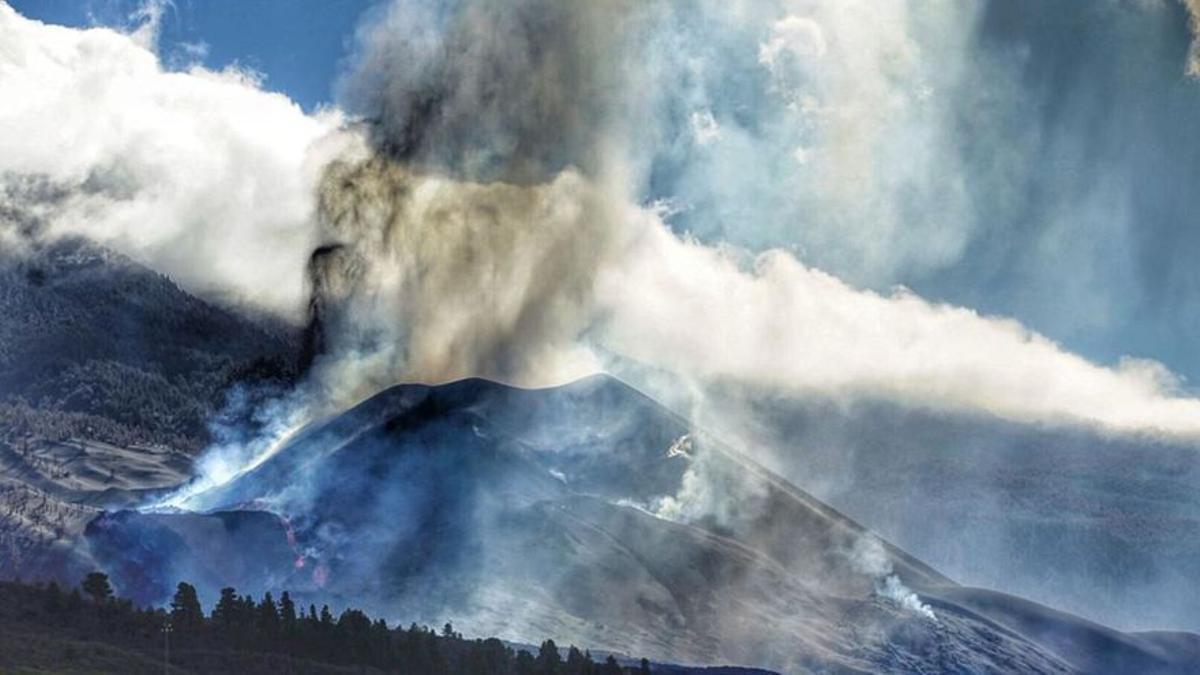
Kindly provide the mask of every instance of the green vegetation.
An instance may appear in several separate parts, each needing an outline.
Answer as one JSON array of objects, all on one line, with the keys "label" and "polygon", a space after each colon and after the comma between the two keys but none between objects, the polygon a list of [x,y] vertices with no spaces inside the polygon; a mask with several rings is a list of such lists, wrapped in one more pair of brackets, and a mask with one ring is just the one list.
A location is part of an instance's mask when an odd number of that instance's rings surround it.
[{"label": "green vegetation", "polygon": [[496,638],[467,640],[448,623],[439,631],[414,624],[407,628],[392,628],[356,609],[347,609],[335,617],[328,606],[298,608],[286,591],[277,599],[268,593],[258,602],[227,587],[210,614],[206,616],[194,586],[180,582],[169,608],[137,608],[127,600],[116,598],[106,575],[96,572],[87,575],[79,588],[66,591],[56,584],[40,585],[0,582],[0,672],[29,673],[162,673],[282,673],[415,673],[435,675],[640,675],[652,672],[645,659],[638,668],[622,668],[611,656],[598,664],[589,654],[571,646],[564,658],[552,640],[544,641],[536,654],[512,648]]}]

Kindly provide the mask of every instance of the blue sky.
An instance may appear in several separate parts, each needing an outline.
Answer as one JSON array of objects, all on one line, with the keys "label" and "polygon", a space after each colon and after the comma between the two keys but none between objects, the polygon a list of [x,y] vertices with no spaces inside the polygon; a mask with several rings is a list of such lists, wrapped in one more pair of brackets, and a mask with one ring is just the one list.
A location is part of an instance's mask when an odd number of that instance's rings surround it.
[{"label": "blue sky", "polygon": [[[166,61],[189,58],[185,46],[207,45],[207,53],[201,61],[207,66],[218,69],[235,63],[266,75],[265,87],[286,93],[308,110],[333,99],[332,89],[349,41],[363,12],[377,3],[373,0],[173,0],[168,6],[161,26],[160,49]],[[128,23],[130,15],[143,3],[133,0],[13,0],[9,3],[25,16],[51,23],[79,27],[93,25],[118,26]]]}]

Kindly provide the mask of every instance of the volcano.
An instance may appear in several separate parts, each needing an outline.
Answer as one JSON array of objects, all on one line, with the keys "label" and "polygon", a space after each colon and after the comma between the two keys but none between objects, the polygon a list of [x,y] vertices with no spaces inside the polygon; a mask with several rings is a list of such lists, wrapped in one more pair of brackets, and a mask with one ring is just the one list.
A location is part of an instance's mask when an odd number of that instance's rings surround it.
[{"label": "volcano", "polygon": [[257,592],[289,589],[297,598],[334,598],[394,619],[454,623],[475,634],[521,640],[546,634],[564,642],[680,663],[753,665],[788,672],[946,671],[953,672],[1186,672],[1200,660],[1200,636],[1174,633],[1123,633],[995,591],[963,587],[615,378],[596,376],[560,387],[530,391],[476,378],[438,386],[402,385],[381,392],[344,413],[302,429],[261,464],[219,487],[186,498],[183,510],[106,512],[87,525],[86,540],[91,556],[111,572],[122,593],[146,602],[162,601],[178,579],[193,579],[210,598],[223,584]]}]

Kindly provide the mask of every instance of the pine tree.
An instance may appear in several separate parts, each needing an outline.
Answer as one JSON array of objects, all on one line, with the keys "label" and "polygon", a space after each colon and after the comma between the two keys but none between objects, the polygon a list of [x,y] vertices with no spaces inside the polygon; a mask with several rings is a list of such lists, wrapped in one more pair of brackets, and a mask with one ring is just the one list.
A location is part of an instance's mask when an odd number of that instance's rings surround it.
[{"label": "pine tree", "polygon": [[391,634],[385,620],[380,618],[373,623],[371,629],[372,658],[375,665],[384,666],[394,661],[394,654],[392,648]]},{"label": "pine tree", "polygon": [[569,649],[564,671],[568,675],[585,675],[589,672],[588,663],[591,659],[586,659],[577,647],[571,645]]},{"label": "pine tree", "polygon": [[[536,675],[536,670],[537,666],[534,657],[527,651],[521,649],[516,656],[514,669],[517,675]],[[619,669],[617,675],[620,675]]]},{"label": "pine tree", "polygon": [[482,672],[491,675],[502,675],[508,672],[508,664],[513,658],[511,651],[498,638],[489,638],[478,643],[477,650],[480,654],[478,661]]},{"label": "pine tree", "polygon": [[212,618],[219,628],[227,632],[232,630],[236,626],[239,610],[239,601],[236,594],[236,590],[231,587],[221,588],[219,600],[212,613]]},{"label": "pine tree", "polygon": [[332,614],[328,605],[323,605],[320,614],[319,622],[316,625],[316,634],[315,645],[320,653],[328,657],[335,656],[337,651],[335,636],[335,630],[336,626]]},{"label": "pine tree", "polygon": [[561,658],[556,645],[553,640],[548,639],[541,644],[537,660],[537,672],[541,675],[554,675],[560,672]]},{"label": "pine tree", "polygon": [[268,640],[272,640],[278,636],[280,627],[280,619],[277,607],[270,592],[267,591],[262,602],[257,611],[257,626],[262,633]]},{"label": "pine tree", "polygon": [[172,600],[170,613],[173,630],[184,634],[197,632],[202,625],[204,616],[195,587],[185,582],[180,582],[177,586],[177,590]]},{"label": "pine tree", "polygon": [[75,613],[83,606],[83,600],[79,588],[73,588],[67,598],[66,604],[68,612]]},{"label": "pine tree", "polygon": [[97,571],[87,574],[82,583],[82,589],[96,604],[107,603],[113,598],[113,590],[110,584],[108,575]]},{"label": "pine tree", "polygon": [[252,595],[248,594],[241,597],[237,604],[237,610],[235,616],[235,623],[241,632],[239,636],[245,638],[249,632],[256,628],[257,624],[257,604],[253,599]]},{"label": "pine tree", "polygon": [[54,615],[63,612],[65,603],[63,594],[57,582],[51,581],[46,588],[44,592],[44,605],[45,609],[49,614]]},{"label": "pine tree", "polygon": [[296,608],[289,594],[286,590],[282,594],[280,600],[279,612],[282,631],[287,635],[291,635],[295,633],[297,628],[297,617]]}]

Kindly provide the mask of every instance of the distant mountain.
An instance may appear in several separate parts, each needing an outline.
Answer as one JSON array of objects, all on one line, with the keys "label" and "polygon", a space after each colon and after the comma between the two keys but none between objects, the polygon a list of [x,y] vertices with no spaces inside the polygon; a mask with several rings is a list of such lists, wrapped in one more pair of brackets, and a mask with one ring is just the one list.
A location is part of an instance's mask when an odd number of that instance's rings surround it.
[{"label": "distant mountain", "polygon": [[171,280],[120,255],[80,239],[65,239],[46,244],[30,244],[31,250],[0,252],[0,373],[0,434],[10,439],[24,433],[61,440],[75,435],[124,444],[157,444],[195,451],[208,442],[207,424],[223,404],[230,384],[247,379],[288,379],[296,357],[296,339],[285,326],[273,327],[206,303],[178,288]]},{"label": "distant mountain", "polygon": [[762,451],[777,471],[960,581],[998,588],[1126,629],[1173,628],[1200,631],[1200,593],[1179,593],[1196,584],[1200,570],[1200,445],[1151,436],[1134,437],[1059,426],[1022,425],[976,416],[941,414],[883,402],[826,402],[765,396],[745,391],[729,391],[709,403],[729,409],[750,402],[750,410],[739,410],[731,417],[752,423],[766,445],[780,448],[779,452]]},{"label": "distant mountain", "polygon": [[944,672],[1187,672],[1200,658],[1200,637],[1188,634],[1124,634],[1010,596],[958,585],[797,488],[696,430],[680,418],[614,378],[596,377],[558,388],[527,391],[476,379],[435,387],[409,385],[389,389],[340,416],[305,429],[256,469],[189,502],[195,513],[120,513],[104,515],[87,526],[89,549],[126,594],[157,600],[179,578],[196,579],[210,595],[218,583],[335,597],[382,614],[431,622],[449,619],[476,632],[514,639],[543,634],[577,644],[683,663],[736,663],[782,670]]}]

